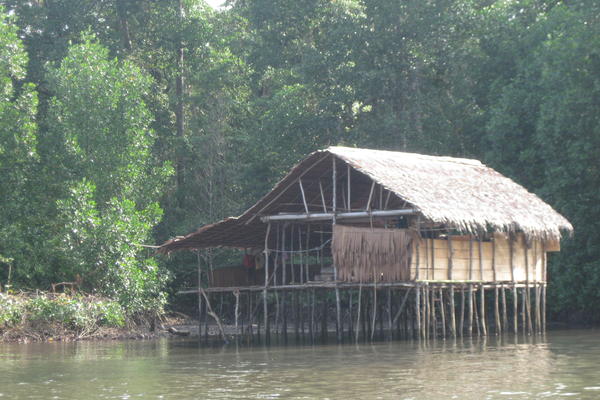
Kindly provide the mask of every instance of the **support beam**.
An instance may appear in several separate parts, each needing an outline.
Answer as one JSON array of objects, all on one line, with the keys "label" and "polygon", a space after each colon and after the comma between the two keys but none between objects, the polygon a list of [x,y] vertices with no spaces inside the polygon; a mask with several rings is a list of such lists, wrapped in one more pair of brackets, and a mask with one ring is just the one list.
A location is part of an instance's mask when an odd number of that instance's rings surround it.
[{"label": "support beam", "polygon": [[321,180],[319,180],[319,186],[321,198],[323,208],[323,212],[326,213],[327,213],[326,201],[325,200],[324,192]]},{"label": "support beam", "polygon": [[304,188],[302,183],[302,179],[300,179],[298,180],[301,192],[303,202],[306,213],[309,214],[309,210],[308,205],[306,199]]},{"label": "support beam", "polygon": [[349,164],[347,164],[347,197],[348,199],[347,208],[350,213],[352,211],[351,204],[351,168]]},{"label": "support beam", "polygon": [[413,215],[417,213],[417,211],[413,209],[400,209],[396,210],[386,210],[364,211],[337,213],[333,212],[329,213],[320,213],[280,214],[260,217],[264,223],[276,221],[298,221],[296,220],[304,221],[309,220],[313,221],[320,220],[347,219],[352,219],[378,217],[388,217],[408,215]]},{"label": "support beam", "polygon": [[373,181],[371,187],[368,200],[366,205],[365,210],[368,211],[371,209],[371,203],[374,191],[375,185],[375,181]]}]

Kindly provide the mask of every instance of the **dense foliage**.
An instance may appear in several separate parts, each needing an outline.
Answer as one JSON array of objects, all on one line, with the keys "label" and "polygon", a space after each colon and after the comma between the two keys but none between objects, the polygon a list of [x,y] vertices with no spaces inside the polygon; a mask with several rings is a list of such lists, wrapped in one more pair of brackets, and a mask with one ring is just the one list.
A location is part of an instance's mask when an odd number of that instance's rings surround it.
[{"label": "dense foliage", "polygon": [[[194,283],[197,255],[189,253],[156,262],[141,244],[155,244],[225,216],[238,214],[272,186],[290,166],[311,151],[334,143],[478,158],[540,195],[573,223],[576,233],[563,241],[563,252],[551,258],[551,309],[555,317],[567,315],[598,322],[600,303],[600,231],[596,229],[600,214],[600,116],[600,8],[594,0],[442,0],[438,1],[344,0],[232,0],[218,11],[199,0],[150,1],[96,0],[23,1],[0,0],[4,8],[0,29],[0,236],[0,282],[18,288],[45,288],[59,281],[78,281],[81,287],[118,300],[130,312],[161,309],[165,291]],[[219,253],[205,253],[202,261],[218,263]]]}]

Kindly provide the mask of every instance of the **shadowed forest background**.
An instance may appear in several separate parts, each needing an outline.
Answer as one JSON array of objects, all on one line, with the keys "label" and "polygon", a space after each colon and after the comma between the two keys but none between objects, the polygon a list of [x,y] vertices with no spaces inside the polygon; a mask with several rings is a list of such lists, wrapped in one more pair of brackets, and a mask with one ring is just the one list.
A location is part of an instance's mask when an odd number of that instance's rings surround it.
[{"label": "shadowed forest background", "polygon": [[0,0],[0,229],[0,284],[13,290],[49,290],[52,283],[77,281],[83,291],[115,299],[129,314],[186,306],[174,293],[180,288],[195,285],[198,257],[203,265],[230,262],[228,252],[179,253],[167,258],[153,258],[153,251],[140,245],[154,245],[230,215],[238,215],[272,187],[292,165],[312,151],[334,144],[476,158],[538,194],[574,224],[575,236],[563,240],[561,253],[550,257],[548,301],[551,319],[600,322],[600,5],[596,0],[435,0],[231,0],[223,10],[215,10],[200,0]]}]

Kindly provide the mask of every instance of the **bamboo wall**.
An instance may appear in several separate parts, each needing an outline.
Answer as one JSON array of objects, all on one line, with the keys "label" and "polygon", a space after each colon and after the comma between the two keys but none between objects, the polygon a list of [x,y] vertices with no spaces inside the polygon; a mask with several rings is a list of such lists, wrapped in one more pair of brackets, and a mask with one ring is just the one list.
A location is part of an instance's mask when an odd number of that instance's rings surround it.
[{"label": "bamboo wall", "polygon": [[523,234],[518,234],[512,241],[504,234],[496,233],[491,241],[479,241],[474,237],[471,241],[469,236],[451,236],[450,240],[444,239],[421,239],[413,242],[413,253],[410,272],[411,280],[468,280],[492,282],[512,281],[523,282],[542,282],[546,282],[546,251],[559,251],[559,244],[555,242],[548,242],[544,243],[540,240],[532,240],[528,247]]}]

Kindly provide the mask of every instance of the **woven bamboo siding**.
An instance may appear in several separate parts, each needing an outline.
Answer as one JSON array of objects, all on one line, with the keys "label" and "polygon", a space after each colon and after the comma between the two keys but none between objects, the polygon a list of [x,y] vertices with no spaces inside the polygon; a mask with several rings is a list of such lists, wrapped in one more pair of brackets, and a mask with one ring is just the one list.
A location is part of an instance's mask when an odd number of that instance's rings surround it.
[{"label": "woven bamboo siding", "polygon": [[[478,242],[476,238],[470,241],[468,236],[455,236],[451,237],[452,257],[452,272],[451,277],[448,265],[450,256],[449,251],[448,240],[442,239],[422,239],[413,243],[413,256],[411,260],[411,279],[424,280],[470,280],[491,282],[496,281],[513,281],[513,274],[511,267],[511,246],[508,238],[502,234],[494,234],[494,242],[486,241]],[[545,257],[544,248],[540,240],[533,240],[528,249],[523,234],[518,234],[513,242],[512,256],[514,271],[514,281],[523,282],[527,280],[526,272],[529,268],[529,282],[539,282],[545,280]],[[496,273],[494,280],[494,262]],[[417,273],[417,259],[419,268]]]},{"label": "woven bamboo siding", "polygon": [[383,282],[400,282],[409,280],[409,265],[411,244],[414,236],[410,231],[399,229],[365,228],[352,226],[334,225],[333,230],[332,255],[336,266],[339,280],[349,282],[373,282],[374,278]]}]

